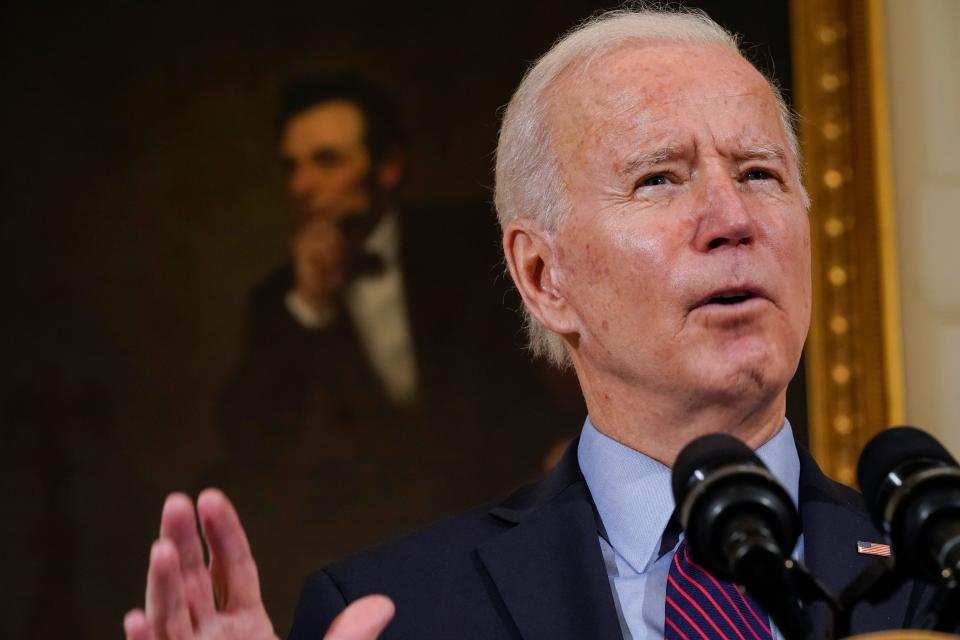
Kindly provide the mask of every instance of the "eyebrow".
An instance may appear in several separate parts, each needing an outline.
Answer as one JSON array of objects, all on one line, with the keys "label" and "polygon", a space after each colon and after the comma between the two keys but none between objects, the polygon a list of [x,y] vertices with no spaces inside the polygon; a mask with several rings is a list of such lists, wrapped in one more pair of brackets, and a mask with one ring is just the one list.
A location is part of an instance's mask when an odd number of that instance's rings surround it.
[{"label": "eyebrow", "polygon": [[[681,157],[685,154],[682,149],[672,146],[668,146],[635,155],[625,162],[618,173],[622,176],[632,176],[646,168]],[[754,160],[777,161],[787,163],[787,153],[783,146],[776,144],[749,145],[733,154],[736,160],[740,162]]]},{"label": "eyebrow", "polygon": [[683,154],[678,147],[664,147],[647,152],[644,152],[633,156],[623,164],[618,173],[623,176],[631,176],[638,172],[644,168],[678,158]]},{"label": "eyebrow", "polygon": [[737,160],[743,161],[746,160],[774,160],[782,162],[786,162],[787,155],[785,150],[781,145],[775,144],[757,145],[749,146],[742,150],[734,154]]}]

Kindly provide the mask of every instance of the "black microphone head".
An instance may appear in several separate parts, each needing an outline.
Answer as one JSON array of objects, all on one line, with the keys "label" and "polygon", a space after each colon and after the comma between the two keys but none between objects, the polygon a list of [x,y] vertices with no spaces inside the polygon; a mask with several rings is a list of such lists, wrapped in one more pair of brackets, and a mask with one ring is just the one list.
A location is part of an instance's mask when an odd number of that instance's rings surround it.
[{"label": "black microphone head", "polygon": [[747,547],[739,544],[745,541],[751,545],[762,544],[774,556],[788,556],[795,544],[800,530],[799,516],[788,493],[751,449],[734,437],[724,434],[709,434],[696,439],[682,450],[673,467],[672,486],[680,522],[686,532],[687,545],[696,559],[715,575],[734,580],[738,577],[740,556],[734,550]]},{"label": "black microphone head", "polygon": [[889,474],[906,462],[925,459],[944,463],[951,466],[956,466],[957,462],[937,440],[927,433],[914,427],[902,426],[883,431],[876,436],[865,446],[858,463],[857,475],[860,487],[866,501],[878,520],[882,517],[876,512],[883,509],[884,495],[882,489],[886,483]]},{"label": "black microphone head", "polygon": [[932,583],[941,579],[943,570],[957,571],[960,567],[960,466],[938,441],[924,431],[911,427],[898,427],[881,432],[866,445],[858,464],[858,479],[868,507],[876,523],[888,535],[895,562],[909,574]]},{"label": "black microphone head", "polygon": [[672,474],[672,486],[675,503],[678,508],[684,503],[690,489],[696,482],[695,473],[709,471],[720,466],[735,464],[747,464],[765,468],[764,464],[750,448],[737,438],[724,433],[714,433],[699,437],[689,443],[679,454],[674,464]]}]

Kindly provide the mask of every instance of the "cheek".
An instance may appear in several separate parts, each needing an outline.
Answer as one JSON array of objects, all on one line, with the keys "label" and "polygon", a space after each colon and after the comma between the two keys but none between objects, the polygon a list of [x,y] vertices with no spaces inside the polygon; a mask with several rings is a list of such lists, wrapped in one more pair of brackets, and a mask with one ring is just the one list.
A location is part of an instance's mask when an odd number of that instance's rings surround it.
[{"label": "cheek", "polygon": [[761,234],[762,242],[766,242],[786,270],[809,273],[810,253],[811,242],[808,217],[804,211],[780,211],[774,212],[762,228]]},{"label": "cheek", "polygon": [[623,349],[623,341],[636,345],[639,336],[662,335],[664,331],[653,328],[663,326],[666,316],[661,310],[669,307],[663,303],[677,287],[670,264],[667,239],[655,229],[608,228],[593,227],[580,234],[576,243],[567,244],[567,252],[558,252],[558,257],[564,266],[564,289],[585,324],[584,332],[602,338],[609,348]]},{"label": "cheek", "polygon": [[345,187],[354,191],[364,190],[366,188],[367,180],[367,176],[365,172],[358,171],[353,169],[347,173],[344,178],[343,183]]},{"label": "cheek", "polygon": [[630,298],[635,298],[637,292],[648,286],[666,273],[665,242],[663,234],[656,231],[609,226],[599,228],[595,227],[575,231],[577,241],[568,245],[569,250],[558,254],[572,276],[578,280],[577,284],[581,287],[612,293],[618,296],[632,294]]},{"label": "cheek", "polygon": [[[627,242],[634,260],[630,276],[637,286],[647,291],[650,303],[671,308],[678,292],[687,292],[703,279],[699,269],[690,268],[690,243],[693,233],[691,227],[676,220],[671,224],[656,224],[648,225]],[[650,314],[649,319],[655,319],[654,314]]]},{"label": "cheek", "polygon": [[331,172],[329,182],[331,186],[331,190],[343,194],[351,194],[366,187],[368,175],[366,168],[354,162],[338,167]]}]

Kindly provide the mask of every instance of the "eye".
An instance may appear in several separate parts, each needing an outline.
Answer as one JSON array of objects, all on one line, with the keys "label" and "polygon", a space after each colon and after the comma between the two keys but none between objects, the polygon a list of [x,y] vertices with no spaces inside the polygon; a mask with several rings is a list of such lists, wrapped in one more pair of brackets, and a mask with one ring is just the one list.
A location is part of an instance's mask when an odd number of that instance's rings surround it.
[{"label": "eye", "polygon": [[318,168],[327,169],[334,169],[346,163],[347,157],[345,153],[337,149],[324,147],[313,151],[310,157],[311,163]]},{"label": "eye", "polygon": [[640,182],[638,186],[644,187],[655,186],[660,186],[669,184],[669,178],[664,174],[657,174],[645,178]]},{"label": "eye", "polygon": [[757,181],[755,180],[770,180],[775,178],[770,172],[762,169],[753,169],[746,172],[743,179],[750,181],[749,180]]}]

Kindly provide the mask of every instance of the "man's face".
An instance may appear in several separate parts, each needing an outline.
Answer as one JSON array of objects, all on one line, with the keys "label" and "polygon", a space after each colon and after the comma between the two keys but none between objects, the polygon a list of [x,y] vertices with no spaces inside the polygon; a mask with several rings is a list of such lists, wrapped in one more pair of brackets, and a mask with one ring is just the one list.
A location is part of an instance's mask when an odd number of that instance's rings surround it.
[{"label": "man's face", "polygon": [[576,329],[574,358],[582,375],[597,375],[652,392],[686,396],[691,403],[733,402],[744,393],[782,391],[794,373],[808,326],[810,305],[809,228],[795,159],[791,155],[772,92],[758,72],[731,52],[716,45],[628,45],[599,57],[583,74],[567,73],[553,89],[550,121],[557,153],[573,207],[554,238],[557,288],[569,305]]},{"label": "man's face", "polygon": [[286,123],[281,143],[281,154],[288,171],[287,190],[301,223],[320,217],[334,222],[349,216],[367,212],[373,204],[373,188],[371,160],[364,142],[365,125],[362,113],[353,103],[342,100],[333,100],[313,107],[294,116]]}]

